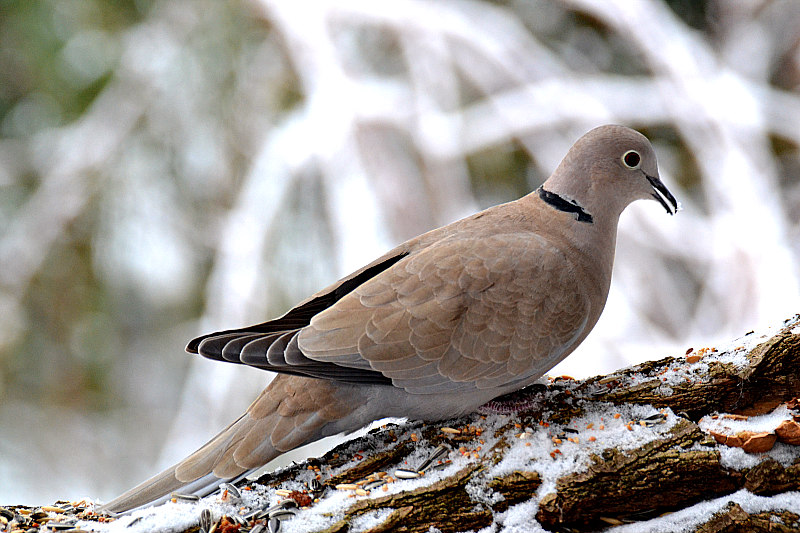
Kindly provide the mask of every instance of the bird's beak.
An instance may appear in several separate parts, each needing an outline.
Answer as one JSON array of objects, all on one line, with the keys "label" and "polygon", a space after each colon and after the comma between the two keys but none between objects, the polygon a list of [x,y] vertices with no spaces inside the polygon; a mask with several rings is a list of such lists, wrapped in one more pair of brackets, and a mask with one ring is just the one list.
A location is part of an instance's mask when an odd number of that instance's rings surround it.
[{"label": "bird's beak", "polygon": [[645,174],[646,177],[655,191],[651,194],[666,210],[668,214],[673,215],[679,210],[679,205],[676,199],[661,181],[658,177],[655,177]]}]

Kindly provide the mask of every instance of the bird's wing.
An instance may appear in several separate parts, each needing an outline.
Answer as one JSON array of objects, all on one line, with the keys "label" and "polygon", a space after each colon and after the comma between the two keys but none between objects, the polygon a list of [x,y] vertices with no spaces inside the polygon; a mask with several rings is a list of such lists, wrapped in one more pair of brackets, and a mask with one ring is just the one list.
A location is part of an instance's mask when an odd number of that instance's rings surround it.
[{"label": "bird's wing", "polygon": [[391,384],[413,393],[453,392],[506,386],[538,377],[569,352],[586,326],[591,307],[573,266],[560,250],[533,232],[522,232],[478,237],[450,236],[407,255],[397,254],[373,265],[376,274],[350,277],[355,286],[309,317],[308,326],[289,328],[282,321],[306,310],[328,296],[313,298],[280,319],[257,326],[208,336],[197,348],[202,355],[284,373],[354,383]]},{"label": "bird's wing", "polygon": [[[342,279],[316,293],[296,306],[279,318],[244,328],[235,329],[216,332],[197,337],[188,343],[186,350],[191,353],[200,353],[214,359],[219,347],[224,346],[226,340],[239,338],[246,334],[261,335],[296,330],[307,325],[313,316],[332,305],[342,297],[367,280],[375,276],[388,268],[408,254],[407,242],[405,246],[401,245],[371,263]],[[200,352],[200,344],[204,344],[205,353]],[[241,362],[235,360],[229,362]]]},{"label": "bird's wing", "polygon": [[446,239],[400,261],[384,272],[360,285],[335,304],[312,318],[311,323],[296,334],[285,350],[287,360],[297,353],[310,361],[343,367],[343,373],[355,370],[376,372],[410,393],[428,394],[496,388],[527,381],[542,374],[569,352],[584,331],[590,314],[590,302],[579,275],[564,253],[536,233],[522,232],[470,239]]}]

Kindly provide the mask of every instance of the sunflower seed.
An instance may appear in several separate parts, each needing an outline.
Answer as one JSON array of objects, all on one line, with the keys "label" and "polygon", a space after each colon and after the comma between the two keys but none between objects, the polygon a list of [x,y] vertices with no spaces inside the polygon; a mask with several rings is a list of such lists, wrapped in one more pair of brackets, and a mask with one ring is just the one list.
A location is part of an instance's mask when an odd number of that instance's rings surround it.
[{"label": "sunflower seed", "polygon": [[447,454],[451,451],[450,447],[444,444],[440,444],[432,453],[427,460],[422,463],[417,470],[419,472],[423,472],[427,470],[436,461]]},{"label": "sunflower seed", "polygon": [[313,478],[309,484],[309,490],[317,496],[324,492],[326,488],[325,485],[315,478]]},{"label": "sunflower seed", "polygon": [[399,479],[412,479],[419,478],[420,476],[419,472],[405,469],[396,469],[395,472],[395,477]]},{"label": "sunflower seed", "polygon": [[212,523],[212,517],[211,512],[208,508],[201,510],[200,521],[200,527],[207,532],[210,530]]},{"label": "sunflower seed", "polygon": [[236,499],[241,499],[241,494],[237,487],[230,483],[223,483],[219,485],[219,490],[223,492],[227,491],[229,495]]},{"label": "sunflower seed", "polygon": [[269,533],[279,533],[281,529],[281,520],[279,520],[279,519],[274,517],[269,519],[268,524],[268,529]]},{"label": "sunflower seed", "polygon": [[196,495],[192,494],[185,494],[174,492],[169,495],[177,500],[190,501],[199,501],[200,497]]},{"label": "sunflower seed", "polygon": [[244,515],[244,518],[249,521],[256,520],[260,520],[267,517],[269,515],[264,510],[258,509]]},{"label": "sunflower seed", "polygon": [[296,501],[292,499],[285,499],[276,504],[269,507],[260,509],[244,515],[248,519],[260,520],[266,518],[276,511],[295,509],[299,506]]},{"label": "sunflower seed", "polygon": [[270,520],[274,518],[281,520],[288,520],[294,518],[298,511],[291,509],[279,509],[269,513]]},{"label": "sunflower seed", "polygon": [[265,529],[265,527],[261,524],[256,524],[250,531],[250,533],[262,533]]},{"label": "sunflower seed", "polygon": [[368,491],[374,489],[374,488],[378,488],[386,484],[386,481],[379,479],[380,480],[375,480],[367,483],[363,485],[363,489]]},{"label": "sunflower seed", "polygon": [[143,519],[144,518],[140,516],[132,520],[126,527],[130,527],[134,525]]}]

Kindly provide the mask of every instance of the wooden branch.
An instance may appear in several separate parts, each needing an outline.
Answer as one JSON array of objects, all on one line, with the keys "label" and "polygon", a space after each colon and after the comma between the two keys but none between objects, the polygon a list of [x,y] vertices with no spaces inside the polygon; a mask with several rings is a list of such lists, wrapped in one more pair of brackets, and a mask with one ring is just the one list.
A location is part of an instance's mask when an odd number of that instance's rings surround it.
[{"label": "wooden branch", "polygon": [[[642,520],[743,489],[765,496],[800,489],[800,461],[786,468],[768,456],[755,467],[736,471],[721,465],[721,446],[695,423],[703,416],[718,413],[763,414],[800,394],[800,338],[789,326],[747,353],[748,366],[741,368],[708,355],[708,362],[694,367],[683,358],[667,358],[642,364],[610,375],[581,380],[557,379],[549,386],[535,386],[500,399],[489,408],[523,408],[514,417],[516,425],[535,427],[542,419],[566,423],[603,401],[618,405],[645,404],[668,409],[683,416],[665,436],[632,450],[618,450],[612,446],[593,456],[590,468],[557,479],[555,491],[542,496],[536,518],[547,530],[592,531],[610,524]],[[486,478],[482,473],[502,459],[508,438],[497,443],[487,461],[473,464],[438,482],[408,492],[356,500],[329,532],[345,532],[353,519],[373,510],[392,509],[382,526],[372,531],[428,531],[431,525],[444,532],[476,530],[491,524],[495,516],[514,505],[534,498],[543,480],[537,471],[517,471],[501,477]],[[327,484],[354,483],[376,470],[401,463],[414,448],[410,441],[391,443],[395,431],[389,429],[364,438],[362,447],[383,449],[354,468],[339,473]],[[750,516],[735,505],[697,531],[757,531],[769,516],[781,516],[791,524],[794,515],[776,512]],[[455,438],[442,435],[440,423],[419,428],[418,433],[433,445],[444,442],[475,447],[477,435],[463,433]],[[503,496],[494,505],[478,504],[470,497],[467,485],[478,483]],[[345,460],[341,455],[353,445],[349,442],[312,464],[334,466]],[[276,487],[297,472],[291,469],[277,475],[267,474],[258,482]],[[686,378],[665,388],[662,375],[683,369]],[[471,424],[471,420],[446,423],[457,427]]]},{"label": "wooden branch", "polygon": [[[595,531],[613,524],[641,521],[742,490],[765,496],[800,490],[800,446],[793,464],[786,466],[765,454],[751,468],[726,468],[723,455],[727,448],[701,429],[698,420],[716,413],[763,414],[800,395],[800,337],[793,322],[748,352],[735,348],[726,354],[705,348],[692,356],[707,354],[692,364],[685,358],[666,358],[587,380],[563,378],[500,398],[487,406],[487,412],[513,412],[509,417],[480,415],[434,424],[390,425],[343,444],[321,457],[263,476],[251,485],[279,489],[306,479],[307,494],[292,493],[305,506],[311,497],[325,500],[356,484],[361,492],[351,491],[352,502],[323,529],[327,533],[346,533],[355,519],[383,512],[380,524],[366,530],[372,533],[388,531],[427,532],[432,526],[443,532],[477,530],[504,519],[503,513],[524,502],[534,502],[530,509],[541,526],[550,531]],[[568,453],[566,439],[572,451],[588,444],[564,433],[582,417],[598,413],[609,421],[645,435],[646,428],[663,423],[663,430],[651,432],[656,438],[625,446],[598,431],[584,465],[557,476],[524,465],[503,471],[496,467],[523,446],[522,439],[552,432],[529,449],[540,455],[528,465],[557,465]],[[700,532],[797,531],[800,516],[784,510],[749,514],[733,502],[696,529]],[[443,477],[429,470],[424,476],[438,476],[429,483],[409,490],[383,492],[399,475],[398,469],[419,463],[420,442],[431,448],[445,444],[457,460]],[[662,412],[640,420],[617,420],[620,411],[631,413],[647,404]],[[310,469],[326,487],[323,491],[308,482]],[[732,354],[738,353],[748,362],[744,365],[734,364]],[[480,427],[487,416],[496,423],[487,430]],[[296,519],[320,505],[314,501]]]}]

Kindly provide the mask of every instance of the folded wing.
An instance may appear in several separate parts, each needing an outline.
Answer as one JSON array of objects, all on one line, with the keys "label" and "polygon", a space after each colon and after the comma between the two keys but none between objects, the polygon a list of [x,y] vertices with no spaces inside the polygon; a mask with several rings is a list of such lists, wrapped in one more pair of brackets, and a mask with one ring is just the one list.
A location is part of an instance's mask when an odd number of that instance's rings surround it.
[{"label": "folded wing", "polygon": [[477,238],[445,239],[409,254],[402,252],[387,257],[338,285],[332,292],[318,294],[277,320],[247,328],[211,334],[189,345],[205,356],[289,374],[346,382],[392,385],[420,395],[506,387],[537,378],[570,351],[585,329],[590,307],[584,291],[574,282],[578,277],[564,254],[533,232],[520,232]]}]

